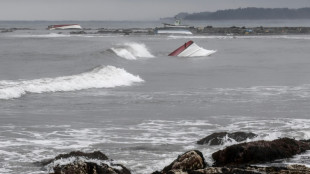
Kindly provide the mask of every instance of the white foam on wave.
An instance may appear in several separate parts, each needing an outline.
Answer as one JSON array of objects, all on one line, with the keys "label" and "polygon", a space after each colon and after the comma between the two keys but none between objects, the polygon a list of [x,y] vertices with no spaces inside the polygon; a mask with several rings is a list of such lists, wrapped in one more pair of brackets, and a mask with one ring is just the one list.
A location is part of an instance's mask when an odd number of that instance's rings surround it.
[{"label": "white foam on wave", "polygon": [[142,82],[144,81],[138,76],[135,76],[127,72],[123,69],[112,66],[100,66],[88,72],[76,75],[59,77],[53,78],[44,78],[32,80],[10,81],[0,81],[0,99],[9,99],[18,98],[28,93],[41,93],[52,92],[69,91],[73,91],[94,88],[110,88],[122,86],[131,86],[133,83]]},{"label": "white foam on wave", "polygon": [[130,42],[132,43],[128,43],[120,44],[110,49],[118,56],[129,60],[135,60],[138,58],[150,58],[154,57],[149,51],[147,47],[144,44],[140,43]]},{"label": "white foam on wave", "polygon": [[[230,133],[240,131],[257,133],[259,136],[253,139],[244,140],[246,142],[260,140],[273,140],[282,137],[286,137],[300,139],[309,139],[310,125],[310,119],[295,119],[291,118],[283,119],[268,119],[264,120],[248,117],[226,116],[222,116],[216,115],[217,122],[205,120],[146,120],[125,126],[117,121],[109,122],[98,127],[84,128],[70,128],[66,125],[51,125],[31,126],[29,131],[27,128],[9,125],[0,126],[0,132],[4,131],[12,133],[18,133],[20,138],[10,137],[0,137],[0,140],[8,142],[0,143],[0,159],[5,159],[5,164],[11,164],[12,161],[29,162],[39,161],[53,157],[61,152],[68,152],[73,150],[92,151],[97,150],[102,147],[106,147],[103,152],[113,154],[118,159],[122,159],[124,164],[137,174],[146,173],[150,173],[156,170],[160,170],[186,151],[193,149],[202,151],[209,165],[213,163],[212,154],[213,153],[237,142],[227,137],[224,137],[225,143],[219,146],[197,145],[196,141],[212,133],[226,131]],[[302,160],[309,161],[309,153],[305,153],[288,162],[298,163]],[[55,162],[54,164],[64,164],[72,162],[75,159],[67,159]],[[218,124],[219,119],[229,120],[228,123]],[[14,166],[4,168],[14,170],[18,164],[13,164]],[[26,149],[23,151],[17,151],[12,153],[12,149]],[[143,147],[135,149],[127,147]],[[121,148],[115,148],[115,145]]]},{"label": "white foam on wave", "polygon": [[214,90],[217,94],[234,95],[254,95],[256,99],[261,99],[273,97],[285,97],[286,100],[290,98],[309,98],[310,96],[310,85],[308,84],[303,84],[305,85],[295,86],[255,86],[247,88],[215,88]]}]

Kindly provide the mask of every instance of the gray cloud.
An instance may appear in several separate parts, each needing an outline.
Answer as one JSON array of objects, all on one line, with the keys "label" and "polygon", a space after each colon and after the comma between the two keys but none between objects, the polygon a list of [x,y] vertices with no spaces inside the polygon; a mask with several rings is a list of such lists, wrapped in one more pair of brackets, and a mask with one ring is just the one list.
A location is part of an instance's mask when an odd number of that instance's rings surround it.
[{"label": "gray cloud", "polygon": [[263,7],[267,8],[286,7],[291,8],[310,7],[310,0],[0,0],[0,20],[156,20],[162,17],[166,17],[173,16],[180,12],[187,12],[191,13],[195,12],[214,11],[221,9],[237,8],[242,7]]}]

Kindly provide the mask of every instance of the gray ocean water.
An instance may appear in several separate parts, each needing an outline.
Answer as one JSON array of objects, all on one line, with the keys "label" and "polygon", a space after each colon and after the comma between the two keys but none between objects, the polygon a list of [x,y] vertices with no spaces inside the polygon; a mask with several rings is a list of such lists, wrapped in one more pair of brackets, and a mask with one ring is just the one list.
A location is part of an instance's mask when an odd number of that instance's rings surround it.
[{"label": "gray ocean water", "polygon": [[[134,35],[70,35],[68,31],[49,31],[44,29],[52,22],[37,21],[33,22],[17,22],[1,21],[0,28],[26,27],[34,30],[20,30],[9,33],[0,33],[0,174],[16,174],[20,173],[31,174],[48,173],[51,168],[38,166],[35,162],[54,157],[59,154],[79,150],[87,152],[99,150],[116,161],[123,164],[136,174],[145,174],[161,169],[187,150],[198,149],[206,156],[208,163],[212,165],[211,153],[237,142],[229,141],[220,146],[196,145],[196,141],[212,133],[222,131],[248,131],[260,135],[253,140],[272,140],[281,137],[300,139],[310,139],[310,35],[252,36],[216,36]],[[167,56],[170,52],[191,39],[201,47],[207,50],[217,50],[211,56],[184,58]],[[85,28],[101,28],[152,27],[161,23],[147,22],[81,22]],[[310,151],[293,158],[277,161],[277,163],[288,164],[293,163],[310,165]],[[273,25],[286,26],[302,25],[305,21],[293,22],[279,21]],[[252,21],[249,25],[266,26],[273,22]],[[231,23],[218,22],[212,25],[226,26]],[[195,25],[205,25],[200,22]]]}]

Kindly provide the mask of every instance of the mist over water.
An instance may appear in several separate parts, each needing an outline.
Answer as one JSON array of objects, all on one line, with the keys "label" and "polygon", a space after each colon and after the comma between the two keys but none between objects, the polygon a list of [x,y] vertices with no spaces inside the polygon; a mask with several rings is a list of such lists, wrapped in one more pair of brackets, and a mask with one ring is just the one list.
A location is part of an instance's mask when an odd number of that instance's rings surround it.
[{"label": "mist over water", "polygon": [[[37,30],[16,31],[12,33],[0,33],[0,173],[7,174],[23,173],[36,174],[51,171],[52,166],[40,167],[33,163],[54,157],[59,154],[78,150],[89,152],[100,150],[117,163],[123,164],[136,174],[145,174],[161,169],[187,150],[196,149],[202,151],[208,163],[212,165],[211,153],[236,143],[228,138],[221,146],[196,145],[196,141],[214,132],[226,131],[230,132],[247,131],[260,135],[254,139],[245,141],[264,140],[272,140],[282,137],[301,139],[310,139],[309,105],[310,101],[310,56],[309,44],[310,40],[308,35],[264,36],[209,36],[141,35],[71,35],[67,32],[47,31],[43,28],[45,22],[37,22]],[[209,56],[189,57],[171,57],[167,55],[189,40],[193,40],[200,48],[217,51]],[[309,151],[290,159],[276,162],[284,164],[309,164]],[[93,26],[100,28],[102,24],[94,22]],[[57,161],[57,163],[65,163],[69,161]],[[18,21],[15,25],[21,25]]]}]

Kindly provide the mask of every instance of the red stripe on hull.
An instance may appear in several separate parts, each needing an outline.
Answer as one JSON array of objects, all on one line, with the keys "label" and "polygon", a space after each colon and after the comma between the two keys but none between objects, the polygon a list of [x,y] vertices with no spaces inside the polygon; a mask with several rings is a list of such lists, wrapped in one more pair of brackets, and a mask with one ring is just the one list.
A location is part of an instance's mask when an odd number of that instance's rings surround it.
[{"label": "red stripe on hull", "polygon": [[178,48],[174,51],[167,56],[177,56],[178,55],[188,47],[192,44],[193,44],[193,41],[189,41],[187,42],[183,45]]}]

